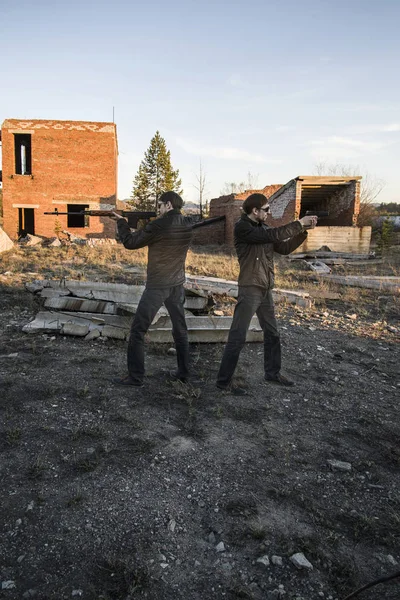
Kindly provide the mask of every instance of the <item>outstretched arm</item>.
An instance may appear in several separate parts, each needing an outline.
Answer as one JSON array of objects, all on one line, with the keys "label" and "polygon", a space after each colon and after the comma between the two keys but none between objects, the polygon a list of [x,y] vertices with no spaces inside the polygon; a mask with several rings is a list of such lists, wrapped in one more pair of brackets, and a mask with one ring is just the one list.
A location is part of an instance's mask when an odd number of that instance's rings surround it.
[{"label": "outstretched arm", "polygon": [[130,249],[138,249],[149,245],[157,236],[158,228],[154,222],[147,224],[145,228],[132,232],[127,222],[124,218],[118,217],[117,224],[119,237],[125,248]]}]

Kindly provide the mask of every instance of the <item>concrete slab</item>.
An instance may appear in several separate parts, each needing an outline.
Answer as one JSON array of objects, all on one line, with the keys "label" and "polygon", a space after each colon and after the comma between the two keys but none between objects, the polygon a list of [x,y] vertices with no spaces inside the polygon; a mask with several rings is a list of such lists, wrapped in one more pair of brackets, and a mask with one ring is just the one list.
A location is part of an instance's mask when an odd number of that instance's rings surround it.
[{"label": "concrete slab", "polygon": [[4,230],[0,228],[0,253],[7,251],[13,248],[14,246],[13,242],[11,240]]},{"label": "concrete slab", "polygon": [[323,262],[320,260],[306,260],[305,262],[311,270],[318,273],[319,274],[327,274],[331,273],[331,269]]},{"label": "concrete slab", "polygon": [[356,276],[324,275],[320,275],[325,279],[344,285],[372,289],[385,290],[396,294],[400,294],[400,277],[382,276],[383,277],[371,276]]},{"label": "concrete slab", "polygon": [[46,308],[66,311],[85,312],[108,314],[116,314],[117,308],[115,304],[103,301],[82,299],[80,298],[74,298],[67,296],[69,297],[60,297],[46,298],[44,305]]},{"label": "concrete slab", "polygon": [[74,323],[68,322],[63,325],[61,332],[64,335],[69,335],[74,336],[85,337],[89,332],[89,326],[87,325],[82,325]]}]

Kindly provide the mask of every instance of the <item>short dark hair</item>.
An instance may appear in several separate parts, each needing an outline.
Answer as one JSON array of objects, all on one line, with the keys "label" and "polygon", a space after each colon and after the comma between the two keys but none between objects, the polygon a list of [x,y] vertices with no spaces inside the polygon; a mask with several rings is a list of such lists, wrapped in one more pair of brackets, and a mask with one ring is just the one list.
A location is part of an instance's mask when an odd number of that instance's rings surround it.
[{"label": "short dark hair", "polygon": [[250,214],[253,208],[259,209],[268,202],[267,198],[263,194],[259,193],[254,193],[249,195],[245,201],[244,201],[242,206],[243,210],[246,214]]},{"label": "short dark hair", "polygon": [[165,203],[170,202],[174,210],[175,209],[181,209],[183,205],[183,200],[180,195],[173,191],[168,191],[163,193],[162,193],[158,200],[158,202]]}]

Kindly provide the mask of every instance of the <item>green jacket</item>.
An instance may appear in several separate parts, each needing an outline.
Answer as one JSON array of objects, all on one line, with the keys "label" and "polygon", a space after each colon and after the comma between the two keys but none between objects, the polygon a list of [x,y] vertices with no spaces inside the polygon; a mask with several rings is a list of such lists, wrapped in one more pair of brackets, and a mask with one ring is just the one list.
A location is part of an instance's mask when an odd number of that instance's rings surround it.
[{"label": "green jacket", "polygon": [[281,254],[291,254],[307,237],[307,233],[299,220],[283,226],[272,228],[260,223],[255,222],[244,213],[235,225],[234,234],[234,243],[239,261],[240,269],[238,282],[239,286],[257,286],[267,289],[274,288],[274,263],[273,256],[274,252]]}]

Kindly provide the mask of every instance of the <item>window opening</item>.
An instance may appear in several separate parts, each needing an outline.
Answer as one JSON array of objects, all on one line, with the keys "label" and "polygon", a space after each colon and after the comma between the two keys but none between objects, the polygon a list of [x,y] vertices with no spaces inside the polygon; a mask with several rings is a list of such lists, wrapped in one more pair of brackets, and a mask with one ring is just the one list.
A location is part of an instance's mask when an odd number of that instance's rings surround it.
[{"label": "window opening", "polygon": [[67,221],[67,228],[80,228],[89,227],[89,215],[79,214],[81,212],[89,209],[89,205],[79,204],[67,204],[67,213],[77,213],[75,214],[68,214]]},{"label": "window opening", "polygon": [[15,173],[22,175],[31,175],[32,171],[31,166],[32,161],[31,152],[31,134],[14,134],[15,160]]}]

